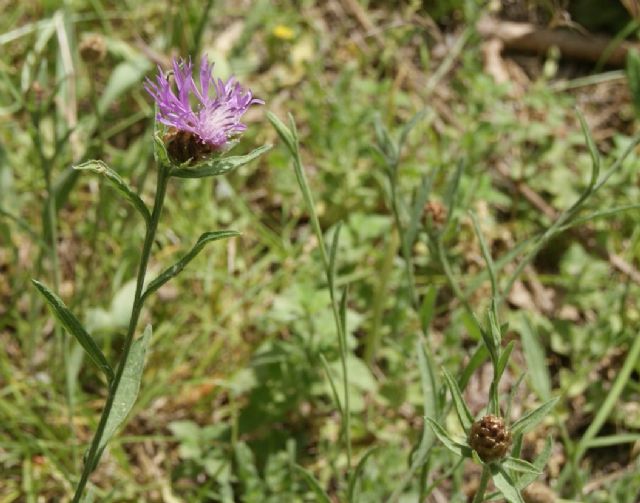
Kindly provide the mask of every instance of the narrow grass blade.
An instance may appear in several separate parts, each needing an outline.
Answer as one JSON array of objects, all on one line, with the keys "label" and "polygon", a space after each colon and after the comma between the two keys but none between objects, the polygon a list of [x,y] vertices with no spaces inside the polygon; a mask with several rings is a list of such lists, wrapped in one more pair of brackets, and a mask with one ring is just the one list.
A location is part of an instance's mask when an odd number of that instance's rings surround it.
[{"label": "narrow grass blade", "polygon": [[510,341],[507,345],[502,351],[500,356],[498,362],[496,369],[496,376],[494,379],[497,383],[502,376],[507,365],[515,344],[515,341]]},{"label": "narrow grass blade", "polygon": [[489,275],[492,291],[492,295],[495,300],[499,294],[498,290],[494,263],[492,257],[476,216],[472,211],[468,211],[472,221],[475,232],[480,244],[481,250]]},{"label": "narrow grass blade", "polygon": [[142,200],[129,186],[120,176],[119,174],[106,165],[103,161],[97,160],[92,160],[73,167],[75,170],[84,171],[90,171],[104,176],[111,185],[133,205],[143,217],[148,225],[151,218],[150,212]]},{"label": "narrow grass blade", "polygon": [[[98,450],[102,452],[111,438],[122,424],[131,410],[136,400],[138,394],[145,361],[145,357],[150,343],[152,332],[151,325],[147,325],[142,337],[134,341],[127,359],[119,385],[115,392],[114,402],[110,414],[107,419],[104,431]],[[96,462],[100,457],[96,456]]]},{"label": "narrow grass blade", "polygon": [[333,397],[337,408],[341,416],[343,416],[343,410],[337,390],[337,388],[334,381],[327,361],[323,354],[320,354],[320,360],[323,366],[326,375],[329,382]]},{"label": "narrow grass blade", "polygon": [[551,410],[555,405],[559,398],[553,398],[532,411],[523,416],[512,424],[511,431],[514,436],[520,433],[524,433],[538,424]]},{"label": "narrow grass blade", "polygon": [[113,371],[102,352],[88,332],[83,327],[77,318],[71,312],[64,303],[61,298],[49,289],[43,284],[35,280],[31,281],[46,300],[55,316],[68,332],[73,335],[91,359],[105,375],[110,383],[114,376]]},{"label": "narrow grass blade", "polygon": [[494,484],[496,487],[510,503],[525,503],[519,491],[514,482],[506,471],[498,464],[491,464],[490,467]]},{"label": "narrow grass blade", "polygon": [[[535,459],[532,464],[540,472],[542,472],[546,466],[550,458],[553,444],[553,440],[550,435],[546,440],[543,448],[539,455]],[[518,480],[516,485],[521,490],[533,482],[538,478],[539,474],[528,473],[521,476]]]},{"label": "narrow grass blade", "polygon": [[442,370],[448,385],[460,423],[465,431],[468,432],[473,422],[473,417],[464,400],[458,384],[452,376],[443,368]]},{"label": "narrow grass blade", "polygon": [[593,190],[598,180],[601,166],[601,158],[584,116],[580,110],[576,108],[576,112],[580,122],[585,139],[592,161],[591,178],[587,189],[589,192]]},{"label": "narrow grass blade", "polygon": [[202,234],[196,243],[190,251],[173,265],[162,272],[153,280],[149,284],[142,295],[142,299],[144,299],[157,290],[163,285],[182,271],[188,264],[192,260],[193,260],[204,247],[208,243],[222,239],[234,237],[241,235],[236,231],[216,231]]},{"label": "narrow grass blade", "polygon": [[342,222],[338,222],[333,237],[331,244],[329,259],[329,276],[328,274],[329,287],[333,290],[335,285],[335,281],[336,259],[339,242],[340,233],[342,226]]},{"label": "narrow grass blade", "polygon": [[294,464],[293,466],[294,470],[298,473],[307,484],[309,488],[313,491],[317,499],[315,500],[319,503],[332,503],[331,499],[324,489],[322,487],[317,479],[307,470],[300,465]]},{"label": "narrow grass blade", "polygon": [[423,299],[422,304],[420,308],[420,320],[423,332],[428,334],[429,325],[430,325],[435,313],[435,305],[438,291],[434,285],[431,285],[428,290]]},{"label": "narrow grass blade", "polygon": [[546,360],[545,351],[527,317],[523,315],[520,327],[520,334],[525,360],[527,364],[527,372],[531,386],[538,396],[543,400],[548,400],[551,395],[551,381]]},{"label": "narrow grass blade", "polygon": [[267,119],[269,120],[276,131],[280,137],[284,142],[292,154],[295,154],[297,150],[296,142],[296,138],[292,130],[287,127],[276,115],[270,112],[266,112]]},{"label": "narrow grass blade", "polygon": [[176,168],[171,171],[171,176],[181,178],[199,178],[217,176],[226,174],[254,160],[264,153],[271,149],[272,145],[264,145],[254,150],[248,154],[240,156],[230,156],[203,162],[192,167]]},{"label": "narrow grass blade", "polygon": [[471,458],[472,454],[472,450],[470,447],[453,440],[438,423],[429,417],[425,417],[425,421],[429,424],[436,436],[445,447],[458,456]]},{"label": "narrow grass blade", "polygon": [[512,457],[508,457],[500,462],[503,467],[514,471],[524,473],[528,473],[538,475],[542,473],[539,469],[532,464],[524,460]]},{"label": "narrow grass blade", "polygon": [[584,453],[588,445],[599,431],[611,413],[617,403],[618,399],[637,365],[640,357],[640,336],[636,335],[624,362],[604,402],[599,408],[595,417],[580,440],[576,449],[575,457],[577,463]]},{"label": "narrow grass blade", "polygon": [[373,446],[367,450],[358,463],[354,471],[351,475],[349,479],[347,498],[347,503],[357,503],[358,499],[356,498],[357,494],[357,484],[360,477],[364,469],[366,462],[371,455],[382,446]]}]

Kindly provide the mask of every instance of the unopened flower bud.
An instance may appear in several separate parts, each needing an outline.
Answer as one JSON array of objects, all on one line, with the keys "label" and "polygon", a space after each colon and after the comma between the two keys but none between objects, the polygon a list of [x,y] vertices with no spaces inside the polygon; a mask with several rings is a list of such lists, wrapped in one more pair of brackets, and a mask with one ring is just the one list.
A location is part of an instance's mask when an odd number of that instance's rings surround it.
[{"label": "unopened flower bud", "polygon": [[475,450],[483,461],[490,462],[504,458],[510,447],[512,438],[511,432],[507,428],[503,419],[493,415],[488,415],[474,422],[471,428],[468,441],[471,448]]},{"label": "unopened flower bud", "polygon": [[105,58],[107,51],[106,43],[104,37],[98,34],[93,33],[84,36],[79,46],[79,52],[81,57],[84,62],[93,64],[101,62]]}]

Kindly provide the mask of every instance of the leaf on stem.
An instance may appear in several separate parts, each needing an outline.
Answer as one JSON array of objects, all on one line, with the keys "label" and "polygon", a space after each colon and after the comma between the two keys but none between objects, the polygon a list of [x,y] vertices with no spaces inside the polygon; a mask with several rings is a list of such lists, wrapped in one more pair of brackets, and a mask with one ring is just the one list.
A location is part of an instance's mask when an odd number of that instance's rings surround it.
[{"label": "leaf on stem", "polygon": [[468,446],[463,444],[452,439],[438,423],[429,417],[424,417],[425,421],[429,424],[437,438],[442,442],[445,447],[458,456],[470,458],[472,455],[472,449]]},{"label": "leaf on stem", "polygon": [[36,280],[32,280],[32,282],[48,303],[54,314],[59,321],[68,332],[73,335],[91,359],[105,375],[110,383],[114,376],[113,370],[107,361],[104,355],[91,336],[83,327],[80,322],[71,312],[64,303],[61,298],[44,285]]},{"label": "leaf on stem", "polygon": [[520,433],[523,433],[529,430],[538,424],[548,413],[555,405],[559,398],[553,398],[532,411],[523,416],[512,424],[510,429],[514,436]]},{"label": "leaf on stem", "polygon": [[120,176],[120,175],[109,167],[101,160],[92,160],[73,167],[76,170],[84,170],[93,172],[105,176],[108,182],[136,208],[148,224],[151,218],[150,212],[142,200],[129,186]]},{"label": "leaf on stem", "polygon": [[513,470],[517,472],[539,475],[543,472],[532,464],[524,460],[512,457],[508,457],[501,461],[502,467]]},{"label": "leaf on stem", "polygon": [[458,384],[452,376],[443,367],[442,371],[444,375],[451,394],[460,423],[465,431],[468,432],[472,425],[474,419],[463,398]]},{"label": "leaf on stem", "polygon": [[315,500],[319,503],[332,503],[331,499],[326,492],[322,487],[317,479],[307,470],[300,465],[294,464],[293,467],[298,474],[302,477],[309,487],[314,493],[317,499]]},{"label": "leaf on stem", "polygon": [[266,112],[267,119],[269,120],[276,131],[280,137],[284,142],[292,154],[295,154],[297,150],[297,144],[296,137],[292,131],[274,114],[270,112]]},{"label": "leaf on stem", "polygon": [[510,503],[525,503],[519,491],[514,482],[506,471],[502,467],[500,464],[492,463],[490,467],[494,484],[496,487]]},{"label": "leaf on stem", "polygon": [[348,490],[347,495],[347,503],[356,503],[357,501],[356,496],[357,492],[356,491],[357,483],[363,472],[366,462],[371,455],[377,450],[382,447],[378,445],[372,447],[367,450],[358,463],[353,473],[349,478]]},{"label": "leaf on stem", "polygon": [[[119,427],[124,421],[131,410],[137,398],[144,366],[145,358],[151,338],[152,332],[151,325],[147,325],[144,331],[143,336],[133,342],[124,367],[123,373],[118,387],[115,391],[113,406],[107,419],[104,431],[98,447],[98,452],[102,452]],[[97,462],[99,455],[93,462]]]},{"label": "leaf on stem", "polygon": [[252,161],[272,148],[272,145],[264,145],[255,149],[248,154],[240,156],[230,156],[213,159],[202,162],[192,167],[176,168],[170,172],[171,176],[181,178],[199,178],[217,176],[225,174]]},{"label": "leaf on stem", "polygon": [[517,482],[517,487],[521,490],[536,480],[539,475],[544,469],[547,464],[551,454],[553,442],[552,437],[548,435],[543,448],[539,455],[535,459],[532,464],[540,473],[527,473],[520,477]]},{"label": "leaf on stem", "polygon": [[163,285],[182,271],[190,261],[194,259],[207,243],[232,237],[239,236],[240,232],[230,230],[228,231],[221,231],[209,232],[202,234],[196,243],[190,251],[173,265],[165,270],[149,283],[142,295],[141,300],[145,299],[152,293],[159,289]]},{"label": "leaf on stem", "polygon": [[591,192],[595,186],[598,180],[601,166],[601,159],[598,151],[584,116],[580,110],[576,108],[576,110],[590,155],[592,160],[591,176],[587,191]]}]

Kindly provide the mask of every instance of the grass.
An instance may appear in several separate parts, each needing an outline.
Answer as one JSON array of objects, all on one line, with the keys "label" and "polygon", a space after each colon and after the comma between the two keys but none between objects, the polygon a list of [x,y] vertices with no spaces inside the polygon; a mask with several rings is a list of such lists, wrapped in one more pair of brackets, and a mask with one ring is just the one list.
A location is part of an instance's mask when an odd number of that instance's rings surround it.
[{"label": "grass", "polygon": [[[222,75],[235,74],[268,104],[264,108],[285,122],[293,115],[301,148],[288,146],[260,108],[248,115],[249,129],[233,152],[241,154],[267,142],[276,145],[269,153],[224,177],[170,183],[148,268],[154,276],[189,251],[203,231],[235,229],[243,235],[208,246],[179,275],[148,299],[137,327],[154,326],[139,395],[126,425],[111,443],[89,485],[95,501],[423,501],[428,497],[464,502],[485,468],[456,457],[435,438],[423,417],[434,420],[455,439],[466,436],[455,415],[465,406],[477,418],[492,402],[512,423],[555,396],[560,401],[521,442],[522,458],[534,462],[549,436],[552,446],[540,480],[567,501],[633,501],[640,492],[638,453],[638,283],[611,256],[634,266],[639,258],[634,100],[623,81],[591,79],[585,86],[540,73],[528,85],[495,83],[482,66],[481,43],[473,29],[474,9],[459,2],[440,2],[430,11],[409,2],[371,3],[361,11],[377,29],[370,33],[348,2],[263,2],[186,1],[179,4],[90,1],[23,3],[5,9],[0,24],[0,366],[0,502],[70,501],[107,394],[106,380],[74,340],[58,326],[30,280],[37,278],[54,290],[80,320],[114,368],[125,342],[145,221],[105,180],[69,169],[90,159],[104,159],[149,206],[154,199],[153,107],[140,82],[171,54],[208,54]],[[492,298],[497,300],[499,354],[510,353],[501,379],[491,392],[492,366],[482,333]],[[107,43],[105,60],[84,62],[76,51],[87,33],[100,33]],[[443,35],[426,21],[429,13],[455,39],[445,57],[436,48]],[[576,107],[583,112],[595,144],[587,146]],[[563,214],[590,188],[599,187],[575,209]],[[626,150],[628,154],[603,185],[599,183]],[[596,150],[602,167],[590,186]],[[615,115],[604,106],[615,95]],[[454,381],[462,388],[461,401],[455,399]]]}]

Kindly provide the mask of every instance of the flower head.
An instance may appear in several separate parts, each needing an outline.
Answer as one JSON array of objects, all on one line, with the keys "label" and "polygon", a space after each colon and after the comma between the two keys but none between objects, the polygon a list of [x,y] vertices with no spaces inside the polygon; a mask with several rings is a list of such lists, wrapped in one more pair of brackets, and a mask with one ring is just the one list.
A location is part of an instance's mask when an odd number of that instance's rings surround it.
[{"label": "flower head", "polygon": [[221,150],[235,137],[246,129],[246,125],[240,122],[242,116],[253,104],[265,104],[262,100],[253,97],[251,91],[244,89],[233,77],[225,82],[221,79],[215,79],[212,74],[213,65],[209,63],[207,57],[203,56],[201,60],[198,84],[193,77],[193,66],[190,60],[174,59],[173,64],[174,89],[168,80],[169,75],[160,69],[155,83],[148,78],[144,87],[156,101],[158,108],[157,120],[170,127],[165,139],[170,155],[180,161],[202,157],[210,153]]}]

